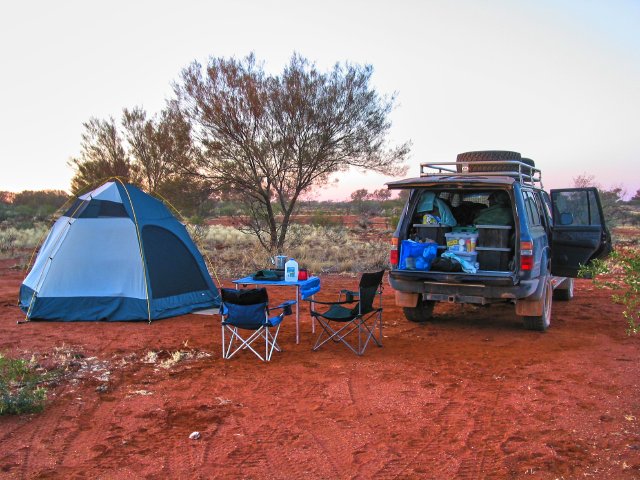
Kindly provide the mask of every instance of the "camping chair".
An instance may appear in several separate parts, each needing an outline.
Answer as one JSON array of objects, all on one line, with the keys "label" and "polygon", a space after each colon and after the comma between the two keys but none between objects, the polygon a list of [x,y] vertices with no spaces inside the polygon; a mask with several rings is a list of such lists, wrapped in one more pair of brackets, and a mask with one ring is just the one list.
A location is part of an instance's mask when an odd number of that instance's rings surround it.
[{"label": "camping chair", "polygon": [[[322,329],[312,350],[317,350],[328,341],[341,342],[358,355],[362,355],[371,339],[380,347],[382,346],[382,282],[384,270],[373,273],[363,273],[360,282],[358,291],[341,290],[337,302],[327,302],[311,300],[311,317],[317,320]],[[329,309],[322,313],[314,310],[315,304],[328,305]],[[342,305],[357,303],[351,309]],[[378,333],[376,336],[376,328],[378,328]],[[377,296],[379,301],[375,302]]]},{"label": "camping chair", "polygon": [[[239,351],[245,349],[249,349],[263,361],[270,361],[273,350],[281,351],[276,339],[284,316],[292,314],[292,307],[297,301],[287,301],[276,307],[268,308],[268,296],[265,288],[248,289],[240,290],[225,288],[220,290],[222,303],[220,310],[222,318],[222,350],[224,359],[229,359]],[[265,340],[264,356],[259,353],[260,348],[251,345],[258,340]],[[269,312],[278,309],[282,309],[282,314],[269,318]],[[241,334],[242,329],[251,332],[245,339]],[[230,333],[230,339],[226,340],[226,333]],[[239,343],[236,347],[236,339]]]}]

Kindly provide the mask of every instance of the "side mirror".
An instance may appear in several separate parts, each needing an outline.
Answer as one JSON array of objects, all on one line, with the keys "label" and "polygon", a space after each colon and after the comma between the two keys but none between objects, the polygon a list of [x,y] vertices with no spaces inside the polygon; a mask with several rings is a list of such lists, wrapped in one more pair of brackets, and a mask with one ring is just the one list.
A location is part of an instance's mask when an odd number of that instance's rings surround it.
[{"label": "side mirror", "polygon": [[568,225],[572,225],[574,221],[574,217],[573,217],[572,213],[566,212],[562,213],[561,213],[559,221],[560,225],[564,226]]}]

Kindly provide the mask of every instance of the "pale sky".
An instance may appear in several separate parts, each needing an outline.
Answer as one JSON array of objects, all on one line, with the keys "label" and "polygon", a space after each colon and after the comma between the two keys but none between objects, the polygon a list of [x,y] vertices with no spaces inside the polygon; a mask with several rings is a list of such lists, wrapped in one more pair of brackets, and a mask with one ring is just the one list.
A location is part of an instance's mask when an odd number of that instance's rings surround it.
[{"label": "pale sky", "polygon": [[[320,2],[260,0],[250,1],[90,1],[27,1],[0,3],[0,190],[68,189],[73,172],[66,161],[79,154],[82,123],[91,118],[121,117],[122,108],[140,105],[153,114],[161,109],[182,69],[195,59],[205,65],[209,56],[244,56],[253,51],[271,72],[280,72],[295,50],[325,70],[338,61],[374,65],[373,83],[380,93],[397,93],[397,106],[392,115],[391,141],[413,141],[408,177],[418,175],[420,161],[453,161],[459,151],[494,149],[515,150],[535,160],[547,188],[572,187],[572,179],[580,173],[593,174],[604,187],[621,185],[632,195],[640,186],[640,3],[636,0],[537,0],[377,1],[325,0]],[[345,199],[356,188],[378,189],[391,179],[375,175],[341,175],[339,186],[325,189],[319,198]]]}]

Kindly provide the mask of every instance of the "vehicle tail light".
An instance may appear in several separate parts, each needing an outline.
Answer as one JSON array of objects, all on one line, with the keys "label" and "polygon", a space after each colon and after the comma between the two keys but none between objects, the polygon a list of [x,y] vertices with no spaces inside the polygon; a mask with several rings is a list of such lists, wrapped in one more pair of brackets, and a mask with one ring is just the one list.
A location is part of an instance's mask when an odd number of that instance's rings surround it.
[{"label": "vehicle tail light", "polygon": [[520,242],[520,269],[523,271],[532,271],[534,264],[534,247],[533,242],[525,241],[527,242]]},{"label": "vehicle tail light", "polygon": [[392,267],[397,267],[399,260],[398,239],[397,237],[393,237],[391,241],[390,260]]}]

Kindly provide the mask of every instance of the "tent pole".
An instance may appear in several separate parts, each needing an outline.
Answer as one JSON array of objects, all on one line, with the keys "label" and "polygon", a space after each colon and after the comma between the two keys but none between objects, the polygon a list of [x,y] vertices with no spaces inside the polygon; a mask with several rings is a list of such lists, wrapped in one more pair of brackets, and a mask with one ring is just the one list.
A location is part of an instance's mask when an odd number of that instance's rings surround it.
[{"label": "tent pole", "polygon": [[114,177],[122,186],[127,195],[128,200],[133,214],[133,219],[136,230],[139,245],[139,249],[142,266],[144,275],[143,274],[144,281],[147,304],[148,315],[148,319],[149,325],[151,322],[150,302],[149,293],[149,288],[147,280],[147,271],[146,264],[140,231],[138,222],[134,207],[130,196],[125,184],[118,177]]}]

